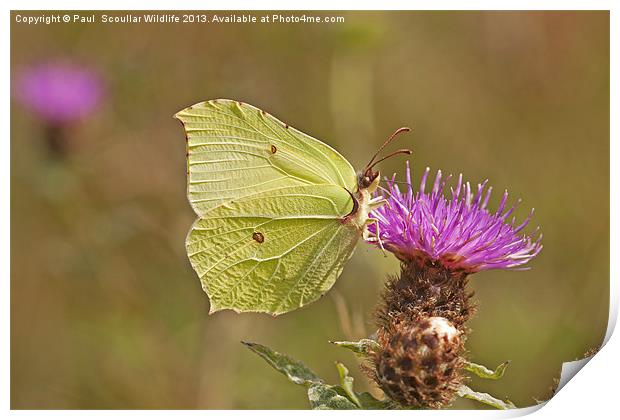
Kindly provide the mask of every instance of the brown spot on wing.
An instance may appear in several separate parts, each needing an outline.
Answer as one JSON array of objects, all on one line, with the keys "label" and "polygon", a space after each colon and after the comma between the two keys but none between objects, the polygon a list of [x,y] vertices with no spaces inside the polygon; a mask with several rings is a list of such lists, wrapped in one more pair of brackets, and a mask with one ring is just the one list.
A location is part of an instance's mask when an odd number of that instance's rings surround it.
[{"label": "brown spot on wing", "polygon": [[262,244],[264,241],[264,236],[262,233],[258,232],[254,232],[251,238],[257,242]]}]

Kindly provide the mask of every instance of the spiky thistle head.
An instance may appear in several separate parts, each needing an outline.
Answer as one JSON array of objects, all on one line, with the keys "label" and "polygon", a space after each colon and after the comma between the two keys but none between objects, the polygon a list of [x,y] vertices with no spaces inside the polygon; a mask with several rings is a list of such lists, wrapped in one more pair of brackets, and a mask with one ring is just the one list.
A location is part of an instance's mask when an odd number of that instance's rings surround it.
[{"label": "spiky thistle head", "polygon": [[542,250],[541,237],[536,230],[529,235],[521,233],[530,221],[532,213],[519,225],[512,216],[515,207],[505,210],[509,194],[505,192],[496,211],[492,212],[487,209],[492,190],[484,181],[474,193],[469,183],[464,183],[461,175],[448,196],[444,195],[447,179],[438,171],[430,191],[425,190],[430,169],[426,169],[421,179],[419,190],[415,191],[407,163],[406,190],[402,192],[394,179],[387,182],[387,204],[372,212],[371,217],[378,219],[378,228],[371,225],[370,230],[375,235],[373,243],[382,245],[401,260],[401,274],[389,278],[376,313],[378,328],[377,335],[379,347],[371,359],[370,371],[377,384],[392,399],[408,406],[435,408],[443,407],[453,399],[463,381],[464,345],[469,330],[466,323],[475,312],[475,306],[471,301],[472,293],[467,290],[468,277],[471,273],[498,268],[508,269],[521,268]]},{"label": "spiky thistle head", "polygon": [[[412,183],[410,169],[407,162],[406,181],[406,191],[402,192],[394,179],[387,181],[387,204],[372,212],[371,216],[378,220],[380,240],[385,247],[403,261],[431,261],[451,270],[470,273],[497,268],[510,269],[523,266],[540,252],[542,235],[538,235],[538,229],[528,235],[521,233],[531,219],[533,212],[521,223],[517,225],[515,217],[510,218],[517,205],[506,210],[508,195],[506,190],[496,211],[491,213],[487,207],[492,191],[485,181],[477,186],[477,192],[473,192],[469,182],[464,183],[461,174],[449,197],[444,196],[445,186],[450,177],[443,179],[441,171],[438,171],[430,191],[425,190],[430,169],[426,169],[421,179],[419,190],[415,191]],[[370,226],[371,232],[376,235],[376,227]]]}]

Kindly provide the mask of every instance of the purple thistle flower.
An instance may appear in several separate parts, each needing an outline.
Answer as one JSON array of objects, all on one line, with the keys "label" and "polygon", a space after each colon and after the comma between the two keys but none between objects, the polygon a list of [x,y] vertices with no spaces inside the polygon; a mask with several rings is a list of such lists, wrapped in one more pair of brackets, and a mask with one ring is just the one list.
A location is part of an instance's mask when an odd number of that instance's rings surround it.
[{"label": "purple thistle flower", "polygon": [[[496,268],[506,269],[518,267],[528,262],[542,250],[541,235],[534,239],[538,228],[529,235],[519,234],[530,221],[533,212],[521,223],[515,226],[515,217],[508,221],[516,206],[505,211],[508,195],[506,190],[496,212],[492,213],[486,208],[493,188],[487,186],[487,181],[479,184],[475,195],[468,182],[464,184],[460,174],[455,190],[451,187],[451,198],[444,197],[443,190],[450,177],[442,181],[442,173],[438,170],[431,192],[425,192],[429,168],[423,174],[418,193],[413,190],[409,165],[407,161],[406,179],[408,188],[403,194],[394,180],[388,180],[388,203],[370,214],[378,220],[381,241],[385,248],[404,261],[429,261],[437,262],[451,270],[471,273]],[[371,232],[376,235],[376,227],[370,225]]]},{"label": "purple thistle flower", "polygon": [[25,70],[17,76],[15,87],[16,98],[28,109],[47,123],[53,125],[61,125],[81,118],[92,112],[100,102],[103,92],[102,82],[97,73],[86,67],[68,62],[47,62]]}]

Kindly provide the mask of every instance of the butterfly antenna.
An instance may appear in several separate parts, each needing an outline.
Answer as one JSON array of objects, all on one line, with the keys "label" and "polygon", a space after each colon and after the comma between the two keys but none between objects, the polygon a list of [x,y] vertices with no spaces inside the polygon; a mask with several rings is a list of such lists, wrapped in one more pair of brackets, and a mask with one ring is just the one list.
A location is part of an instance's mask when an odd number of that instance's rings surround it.
[{"label": "butterfly antenna", "polygon": [[366,166],[366,169],[370,168],[379,162],[374,162],[374,161],[379,154],[395,137],[401,133],[405,132],[409,132],[411,129],[408,127],[401,127],[394,132],[379,148],[373,156]]},{"label": "butterfly antenna", "polygon": [[372,165],[368,167],[369,169],[373,167],[377,164],[391,157],[402,154],[406,154],[408,155],[412,154],[412,151],[408,149],[400,149],[387,155],[372,163]]}]

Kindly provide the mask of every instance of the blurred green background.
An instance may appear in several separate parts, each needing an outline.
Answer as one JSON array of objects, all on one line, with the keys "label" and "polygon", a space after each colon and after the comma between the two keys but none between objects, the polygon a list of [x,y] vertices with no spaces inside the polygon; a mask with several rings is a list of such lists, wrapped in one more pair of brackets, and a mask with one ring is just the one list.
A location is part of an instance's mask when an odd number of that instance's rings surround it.
[{"label": "blurred green background", "polygon": [[[58,57],[87,63],[104,75],[106,99],[96,113],[70,127],[66,156],[52,159],[45,146],[42,123],[15,101],[11,113],[11,403],[13,408],[308,408],[306,394],[242,346],[240,340],[258,341],[304,361],[326,379],[336,382],[335,360],[346,362],[355,377],[358,390],[371,389],[350,352],[331,346],[327,340],[360,338],[374,331],[371,314],[386,275],[397,272],[397,260],[361,243],[332,292],[308,307],[280,317],[218,313],[208,317],[208,301],[185,255],[184,238],[195,217],[185,197],[185,142],[180,124],[171,118],[173,113],[197,101],[221,97],[238,99],[260,107],[292,125],[332,145],[359,168],[397,127],[410,124],[414,132],[399,139],[398,147],[413,148],[412,164],[416,179],[427,165],[478,182],[488,178],[496,191],[490,208],[495,208],[504,189],[523,201],[518,218],[537,208],[531,227],[542,226],[544,249],[526,271],[492,271],[475,275],[470,282],[480,306],[467,345],[471,360],[493,366],[509,358],[513,362],[501,381],[475,381],[473,386],[524,407],[549,396],[563,361],[574,360],[602,342],[608,315],[609,265],[609,14],[605,12],[334,12],[327,15],[346,17],[343,24],[72,24],[28,25],[11,23],[11,63],[13,76],[31,64]],[[385,175],[404,170],[404,159],[392,159],[381,167]],[[455,408],[482,408],[474,403],[460,400]]]}]

